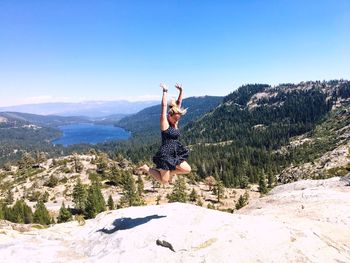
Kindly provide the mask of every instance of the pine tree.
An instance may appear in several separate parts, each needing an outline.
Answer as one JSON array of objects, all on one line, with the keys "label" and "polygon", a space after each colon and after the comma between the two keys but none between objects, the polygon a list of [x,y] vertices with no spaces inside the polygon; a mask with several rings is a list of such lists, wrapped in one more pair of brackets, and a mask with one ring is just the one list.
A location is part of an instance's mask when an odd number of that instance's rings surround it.
[{"label": "pine tree", "polygon": [[58,181],[57,177],[52,174],[49,179],[49,180],[46,184],[48,187],[53,188],[56,186],[57,186],[58,182]]},{"label": "pine tree", "polygon": [[44,152],[37,152],[39,151],[35,152],[35,162],[39,164],[40,163],[45,162],[47,159],[46,153]]},{"label": "pine tree", "polygon": [[199,206],[203,206],[203,202],[201,198],[198,198],[197,204],[195,205]]},{"label": "pine tree", "polygon": [[57,223],[61,223],[71,221],[72,219],[72,215],[69,209],[66,208],[64,202],[63,202],[59,211],[59,214],[57,219]]},{"label": "pine tree", "polygon": [[5,199],[5,203],[8,205],[10,205],[14,202],[14,198],[13,193],[10,188],[7,192],[7,195]]},{"label": "pine tree", "polygon": [[186,187],[186,183],[183,177],[181,175],[176,181],[174,185],[174,187],[172,193],[167,195],[169,202],[181,202],[186,203],[188,199],[187,193],[186,192],[187,188]]},{"label": "pine tree", "polygon": [[268,174],[268,188],[272,188],[274,183],[275,179],[273,174]]},{"label": "pine tree", "polygon": [[47,209],[45,206],[45,205],[42,200],[41,200],[37,202],[36,206],[36,210],[35,210],[33,219],[34,223],[37,223],[43,225],[49,225],[51,222],[51,218]]},{"label": "pine tree", "polygon": [[5,216],[3,206],[4,206],[1,202],[0,205],[0,220],[5,219]]},{"label": "pine tree", "polygon": [[141,175],[138,175],[137,186],[137,190],[140,197],[142,197],[142,195],[144,191],[144,183],[142,179]]},{"label": "pine tree", "polygon": [[48,202],[49,197],[49,193],[46,191],[45,190],[44,194],[41,195],[41,199],[44,203]]},{"label": "pine tree", "polygon": [[24,201],[22,200],[17,200],[12,208],[13,221],[11,222],[20,223],[24,223],[24,212],[23,205]]},{"label": "pine tree", "polygon": [[108,202],[107,201],[109,210],[114,210],[115,208],[114,202],[112,197],[113,196],[109,195]]},{"label": "pine tree", "polygon": [[243,195],[240,195],[240,196],[237,203],[236,202],[235,208],[238,210],[245,206],[245,201]]},{"label": "pine tree", "polygon": [[83,169],[84,168],[83,164],[82,164],[77,156],[75,156],[74,159],[74,168],[76,173],[80,173]]},{"label": "pine tree", "polygon": [[81,214],[85,212],[85,208],[87,196],[86,188],[85,187],[81,182],[81,181],[79,177],[77,183],[75,186],[73,190],[73,201],[75,204],[75,208],[79,211],[77,212]]},{"label": "pine tree", "polygon": [[208,184],[209,191],[211,191],[213,186],[214,185],[216,181],[214,177],[213,176],[209,176],[205,178],[205,182],[207,186]]},{"label": "pine tree", "polygon": [[196,202],[198,198],[198,195],[194,188],[192,188],[192,190],[189,196],[189,200],[192,202]]},{"label": "pine tree", "polygon": [[24,153],[22,156],[21,160],[18,162],[20,170],[21,169],[23,169],[31,167],[35,162],[35,161],[31,154],[29,153]]},{"label": "pine tree", "polygon": [[240,181],[240,188],[243,189],[247,188],[249,184],[249,179],[248,177],[244,175]]},{"label": "pine tree", "polygon": [[215,206],[213,204],[209,203],[208,202],[207,208],[210,209],[215,209]]},{"label": "pine tree", "polygon": [[25,224],[29,224],[33,223],[33,213],[31,207],[29,207],[25,202],[23,207],[24,215],[24,222]]},{"label": "pine tree", "polygon": [[162,195],[157,195],[156,200],[156,204],[159,205],[160,204],[161,196]]},{"label": "pine tree", "polygon": [[15,223],[23,223],[23,216],[22,211],[17,210],[19,209],[14,210],[13,207],[8,207],[10,214],[10,218],[8,220]]},{"label": "pine tree", "polygon": [[104,174],[106,169],[108,168],[108,157],[107,155],[103,153],[102,155],[101,153],[97,163],[97,173]]},{"label": "pine tree", "polygon": [[218,179],[216,186],[215,185],[216,190],[216,194],[218,202],[220,203],[221,198],[225,197],[224,196],[224,191],[225,191],[223,183],[219,180]]},{"label": "pine tree", "polygon": [[127,206],[137,206],[142,204],[143,202],[141,198],[136,189],[135,182],[132,176],[129,172],[128,172],[124,174],[123,185],[123,195],[120,201],[122,207]]},{"label": "pine tree", "polygon": [[268,190],[266,186],[266,181],[265,176],[264,174],[260,174],[259,179],[259,192],[262,194],[266,194]]},{"label": "pine tree", "polygon": [[247,205],[248,203],[249,196],[248,192],[245,192],[244,195],[240,195],[240,196],[238,200],[238,201],[235,206],[237,210],[238,210]]},{"label": "pine tree", "polygon": [[123,171],[114,166],[111,169],[111,173],[109,177],[110,181],[115,185],[121,185],[123,182]]},{"label": "pine tree", "polygon": [[3,211],[5,221],[6,220],[13,222],[17,219],[14,217],[12,208],[8,206],[5,204],[4,204],[2,209]]},{"label": "pine tree", "polygon": [[93,181],[88,190],[85,213],[88,219],[89,218],[93,218],[99,213],[106,210],[106,206],[104,198],[101,191],[101,187],[99,182],[97,181]]}]

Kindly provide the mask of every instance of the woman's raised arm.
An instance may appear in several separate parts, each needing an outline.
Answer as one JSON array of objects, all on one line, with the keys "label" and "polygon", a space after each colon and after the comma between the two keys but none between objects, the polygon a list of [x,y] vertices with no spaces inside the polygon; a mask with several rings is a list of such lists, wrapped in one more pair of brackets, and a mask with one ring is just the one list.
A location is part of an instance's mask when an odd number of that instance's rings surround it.
[{"label": "woman's raised arm", "polygon": [[161,82],[160,87],[161,87],[163,92],[161,106],[160,126],[160,129],[163,131],[168,129],[169,128],[169,124],[167,118],[167,99],[166,95],[168,90],[166,85],[162,83]]},{"label": "woman's raised arm", "polygon": [[182,93],[183,89],[182,88],[182,84],[176,83],[175,86],[179,91],[179,95],[177,100],[176,103],[179,108],[181,107],[182,101]]}]

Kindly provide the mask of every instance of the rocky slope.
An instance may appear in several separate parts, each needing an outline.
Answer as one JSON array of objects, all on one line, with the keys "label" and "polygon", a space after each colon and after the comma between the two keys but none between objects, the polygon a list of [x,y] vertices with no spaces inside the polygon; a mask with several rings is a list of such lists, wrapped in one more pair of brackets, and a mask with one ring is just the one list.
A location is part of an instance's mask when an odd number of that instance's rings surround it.
[{"label": "rocky slope", "polygon": [[[36,202],[32,196],[43,196],[46,192],[48,196],[45,206],[49,209],[51,216],[56,217],[63,201],[66,206],[74,207],[72,192],[78,178],[80,178],[82,183],[87,186],[91,184],[91,177],[98,177],[102,184],[102,193],[105,200],[111,195],[115,203],[118,203],[123,195],[123,190],[121,185],[117,185],[111,184],[108,175],[112,169],[116,169],[120,171],[130,171],[133,175],[135,182],[138,178],[138,173],[133,164],[124,159],[117,161],[108,159],[105,174],[97,174],[97,164],[99,157],[94,154],[79,155],[77,154],[53,159],[49,159],[39,164],[39,168],[33,169],[29,172],[21,175],[18,166],[12,166],[10,171],[5,171],[0,169],[0,199],[5,199],[9,190],[13,196],[13,203],[18,199],[24,198],[27,204],[34,209]],[[260,194],[257,190],[257,185],[251,185],[249,189],[225,188],[220,202],[217,202],[217,197],[210,188],[208,182],[190,180],[186,177],[187,184],[186,185],[188,194],[194,189],[198,195],[198,200],[200,200],[205,208],[209,204],[218,209],[233,209],[239,197],[247,191],[250,200],[259,198]],[[150,205],[159,203],[161,204],[168,203],[167,195],[173,191],[174,183],[178,178],[175,176],[172,184],[164,185],[154,184],[149,176],[141,175],[144,185],[144,191],[143,198],[146,204]],[[51,176],[54,176],[57,180],[57,185],[52,187],[47,186]],[[75,172],[75,162],[78,162],[82,167],[79,172]],[[215,185],[214,178],[210,184]]]},{"label": "rocky slope", "polygon": [[350,262],[350,209],[350,194],[349,177],[335,178],[315,181],[309,180],[301,181],[276,187],[269,195],[257,200],[238,212],[231,214],[208,209],[188,204],[177,203],[128,208],[100,213],[95,219],[87,220],[85,225],[79,226],[77,222],[59,224],[43,230],[15,230],[14,224],[3,223],[0,232],[0,253],[2,262],[156,262]]},{"label": "rocky slope", "polygon": [[341,106],[339,109],[332,112],[328,118],[324,122],[317,126],[313,132],[304,134],[304,135],[295,137],[288,146],[281,148],[280,153],[286,153],[291,151],[295,151],[299,153],[301,163],[292,164],[281,172],[277,177],[280,183],[286,183],[309,178],[320,179],[335,176],[343,176],[350,171],[350,107]]}]

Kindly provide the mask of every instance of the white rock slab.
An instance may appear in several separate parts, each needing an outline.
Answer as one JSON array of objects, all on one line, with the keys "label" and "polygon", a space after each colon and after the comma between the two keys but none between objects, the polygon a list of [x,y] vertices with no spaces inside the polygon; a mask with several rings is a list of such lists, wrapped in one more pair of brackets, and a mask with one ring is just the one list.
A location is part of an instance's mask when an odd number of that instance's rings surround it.
[{"label": "white rock slab", "polygon": [[[350,262],[350,186],[345,186],[345,183],[333,178],[327,180],[313,181],[309,180],[277,188],[269,195],[256,201],[245,208],[233,214],[212,210],[188,204],[175,203],[156,206],[133,207],[101,213],[94,220],[87,220],[83,227],[74,222],[56,225],[48,229],[21,233],[15,231],[0,234],[0,262],[231,262]],[[170,242],[176,252],[156,244],[157,239]]]}]

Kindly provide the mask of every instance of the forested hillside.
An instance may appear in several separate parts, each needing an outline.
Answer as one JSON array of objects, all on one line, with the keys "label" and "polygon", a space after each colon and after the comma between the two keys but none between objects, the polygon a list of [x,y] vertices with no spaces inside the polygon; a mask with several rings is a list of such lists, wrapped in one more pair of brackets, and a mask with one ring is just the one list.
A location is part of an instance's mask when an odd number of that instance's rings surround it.
[{"label": "forested hillside", "polygon": [[42,151],[43,152],[52,152],[58,150],[54,148],[50,141],[53,139],[59,137],[60,133],[58,130],[48,127],[39,126],[27,121],[22,118],[19,118],[13,114],[7,113],[0,113],[0,164],[3,164],[8,161],[12,161],[19,160],[23,154],[23,153],[28,152]]},{"label": "forested hillside", "polygon": [[[190,161],[199,176],[204,177],[209,174],[222,179],[226,185],[234,186],[245,185],[247,181],[251,182],[257,182],[263,178],[267,178],[269,183],[272,184],[276,174],[300,156],[291,151],[283,152],[277,150],[288,144],[292,137],[314,131],[315,127],[325,121],[334,107],[342,107],[347,110],[350,96],[350,83],[346,81],[330,81],[328,82],[303,82],[297,85],[286,84],[273,87],[258,84],[242,86],[236,91],[225,97],[222,104],[196,122],[188,124],[183,130],[183,139],[186,144],[191,145],[191,151]],[[329,149],[336,145],[328,145]]]},{"label": "forested hillside", "polygon": [[52,115],[41,115],[25,113],[15,112],[0,112],[0,116],[12,120],[21,121],[25,121],[25,122],[43,126],[48,127],[54,127],[62,125],[85,122],[90,122],[90,121],[87,117],[79,116],[74,116],[68,117]]},{"label": "forested hillside", "polygon": [[0,166],[6,162],[14,162],[20,159],[23,154],[26,153],[42,152],[49,156],[56,156],[66,154],[72,151],[72,149],[68,149],[61,146],[54,146],[51,141],[61,136],[61,132],[55,127],[59,125],[82,122],[85,118],[75,117],[45,116],[32,114],[9,112],[2,112],[0,115]]}]

